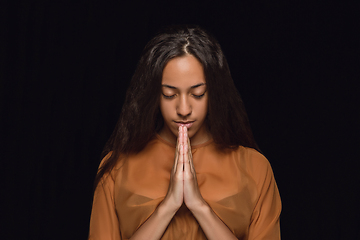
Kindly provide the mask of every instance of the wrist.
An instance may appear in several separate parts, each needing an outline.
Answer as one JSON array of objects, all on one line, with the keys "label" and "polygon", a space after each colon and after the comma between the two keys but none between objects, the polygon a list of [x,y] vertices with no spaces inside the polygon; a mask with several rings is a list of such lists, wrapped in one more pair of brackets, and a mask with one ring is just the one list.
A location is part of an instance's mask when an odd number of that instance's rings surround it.
[{"label": "wrist", "polygon": [[162,216],[171,216],[171,218],[175,215],[177,211],[180,207],[175,206],[172,204],[165,198],[159,205],[157,209],[158,209],[159,214]]},{"label": "wrist", "polygon": [[211,214],[211,209],[209,205],[205,202],[201,202],[191,207],[188,207],[191,212],[192,212],[195,217],[199,216],[208,215],[210,212]]}]

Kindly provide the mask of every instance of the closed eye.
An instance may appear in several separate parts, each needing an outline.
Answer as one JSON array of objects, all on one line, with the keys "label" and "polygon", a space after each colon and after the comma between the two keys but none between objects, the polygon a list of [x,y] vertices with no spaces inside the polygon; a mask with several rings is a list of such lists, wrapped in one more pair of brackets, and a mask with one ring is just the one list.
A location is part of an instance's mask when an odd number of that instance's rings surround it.
[{"label": "closed eye", "polygon": [[203,97],[204,96],[206,92],[204,92],[204,93],[200,95],[192,94],[192,96],[199,99]]},{"label": "closed eye", "polygon": [[177,95],[175,94],[168,96],[170,95],[164,95],[166,94],[162,93],[163,97],[167,99],[171,99],[175,97]]},{"label": "closed eye", "polygon": [[192,94],[192,96],[198,99],[202,98],[205,94],[207,91],[205,90],[203,94],[197,95],[199,94]]}]

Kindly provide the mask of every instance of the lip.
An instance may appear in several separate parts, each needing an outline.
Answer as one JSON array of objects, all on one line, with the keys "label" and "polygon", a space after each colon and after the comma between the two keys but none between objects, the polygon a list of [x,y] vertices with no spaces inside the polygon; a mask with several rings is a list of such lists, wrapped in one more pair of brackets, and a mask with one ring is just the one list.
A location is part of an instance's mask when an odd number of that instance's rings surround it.
[{"label": "lip", "polygon": [[195,121],[183,121],[185,122],[179,121],[174,121],[178,127],[183,126],[187,127],[188,129],[192,126]]}]

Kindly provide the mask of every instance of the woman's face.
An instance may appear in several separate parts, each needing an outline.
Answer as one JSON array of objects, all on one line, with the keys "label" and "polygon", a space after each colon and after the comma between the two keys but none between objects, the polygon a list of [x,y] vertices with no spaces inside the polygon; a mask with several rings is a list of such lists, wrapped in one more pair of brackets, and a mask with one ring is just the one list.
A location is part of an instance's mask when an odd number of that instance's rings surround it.
[{"label": "woman's face", "polygon": [[200,144],[206,141],[211,137],[205,124],[205,120],[208,108],[208,97],[205,78],[203,68],[200,62],[193,55],[186,55],[181,57],[177,57],[169,61],[164,68],[162,78],[162,93],[160,101],[160,108],[164,121],[164,126],[159,134],[165,139],[171,142],[176,143],[178,133],[178,129],[181,124],[188,128],[188,133],[192,145]]}]

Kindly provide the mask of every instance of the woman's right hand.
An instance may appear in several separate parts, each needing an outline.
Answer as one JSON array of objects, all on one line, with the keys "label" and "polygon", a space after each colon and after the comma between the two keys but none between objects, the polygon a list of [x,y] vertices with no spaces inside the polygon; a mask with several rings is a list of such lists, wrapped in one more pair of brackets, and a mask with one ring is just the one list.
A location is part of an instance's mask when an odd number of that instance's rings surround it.
[{"label": "woman's right hand", "polygon": [[183,167],[184,149],[184,145],[182,144],[184,141],[184,131],[181,126],[179,129],[179,133],[176,146],[174,164],[171,171],[170,177],[170,181],[168,191],[162,203],[168,208],[176,212],[180,208],[183,203],[183,196],[184,190],[183,183],[184,185],[183,178],[183,173],[184,169]]}]

